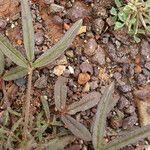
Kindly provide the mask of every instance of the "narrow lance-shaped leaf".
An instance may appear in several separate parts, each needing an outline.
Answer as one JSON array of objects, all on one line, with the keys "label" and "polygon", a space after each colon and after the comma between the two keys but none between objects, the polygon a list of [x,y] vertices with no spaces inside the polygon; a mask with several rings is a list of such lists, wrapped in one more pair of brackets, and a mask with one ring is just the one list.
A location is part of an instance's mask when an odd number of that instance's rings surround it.
[{"label": "narrow lance-shaped leaf", "polygon": [[107,87],[106,88],[104,93],[98,105],[96,116],[93,128],[93,134],[92,139],[93,145],[95,149],[96,150],[100,150],[103,143],[104,133],[105,135],[106,120],[108,112],[109,106],[111,102],[112,98],[112,95],[114,91],[114,83],[111,84]]},{"label": "narrow lance-shaped leaf", "polygon": [[55,84],[54,90],[55,104],[57,109],[60,110],[63,108],[65,108],[66,104],[67,92],[67,88],[66,83],[68,79],[64,77],[59,77]]},{"label": "narrow lance-shaped leaf", "polygon": [[91,141],[91,134],[85,126],[77,121],[75,119],[68,115],[64,115],[66,116],[62,116],[61,118],[64,123],[71,132],[77,137],[82,139],[83,140],[87,141]]},{"label": "narrow lance-shaped leaf", "polygon": [[118,150],[123,147],[127,145],[132,144],[138,141],[139,140],[143,139],[149,136],[150,136],[150,125],[147,125],[147,126],[131,131],[133,132],[128,132],[127,134],[122,137],[120,137],[107,144],[103,147],[103,150]]},{"label": "narrow lance-shaped leaf", "polygon": [[34,44],[35,46],[34,37],[34,32],[33,28],[32,19],[31,12],[29,7],[28,0],[21,0],[21,6],[22,20],[23,32],[24,46],[26,50],[26,54],[29,61],[32,61],[34,58]]},{"label": "narrow lance-shaped leaf", "polygon": [[54,149],[52,150],[57,150],[64,149],[64,147],[65,147],[69,144],[70,144],[75,140],[74,136],[70,135],[66,136],[64,136],[55,138],[50,140],[50,141],[43,145],[44,148],[46,148],[46,150],[48,150],[52,148]]},{"label": "narrow lance-shaped leaf", "polygon": [[67,113],[72,115],[78,113],[76,112],[84,111],[93,107],[98,104],[99,100],[100,100],[100,96],[101,96],[99,92],[92,92],[84,96],[83,97],[79,102],[74,102],[73,104],[69,105],[67,109]]},{"label": "narrow lance-shaped leaf", "polygon": [[19,126],[22,122],[23,120],[23,118],[21,118],[15,123],[14,124],[11,129],[12,132],[14,132]]},{"label": "narrow lance-shaped leaf", "polygon": [[33,65],[36,69],[36,67],[41,67],[47,64],[52,62],[60,56],[70,45],[74,39],[78,32],[82,24],[82,20],[80,20],[76,22],[66,33],[59,42],[58,42],[50,49],[49,49],[36,60]]},{"label": "narrow lance-shaped leaf", "polygon": [[0,36],[0,50],[9,58],[15,63],[20,66],[27,68],[28,64],[27,60],[26,60],[22,54],[14,48],[8,40],[9,39],[5,38],[1,33]]},{"label": "narrow lance-shaped leaf", "polygon": [[49,121],[50,118],[50,112],[48,104],[47,97],[43,96],[41,96],[41,100],[45,113],[46,116]]},{"label": "narrow lance-shaped leaf", "polygon": [[28,70],[26,68],[18,67],[20,66],[17,67],[12,69],[6,72],[3,77],[5,81],[8,81],[17,79],[22,77],[28,74]]},{"label": "narrow lance-shaped leaf", "polygon": [[3,73],[4,69],[4,63],[5,65],[4,56],[3,54],[0,49],[0,75]]}]

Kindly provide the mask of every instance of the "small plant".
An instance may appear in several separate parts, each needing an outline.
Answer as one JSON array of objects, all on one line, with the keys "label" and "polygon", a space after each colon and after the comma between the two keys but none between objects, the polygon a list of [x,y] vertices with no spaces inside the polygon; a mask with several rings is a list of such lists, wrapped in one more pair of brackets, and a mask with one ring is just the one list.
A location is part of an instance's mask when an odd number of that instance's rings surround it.
[{"label": "small plant", "polygon": [[[26,97],[24,114],[23,121],[24,121],[23,128],[23,137],[22,137],[25,141],[28,139],[29,133],[28,135],[29,128],[29,124],[30,112],[29,114],[30,107],[31,93],[32,81],[32,77],[33,71],[37,68],[42,67],[52,62],[60,56],[69,46],[77,34],[82,24],[82,20],[77,21],[66,33],[62,39],[50,49],[49,49],[45,52],[38,58],[34,61],[35,57],[34,52],[34,48],[35,44],[34,39],[34,32],[33,28],[32,19],[29,6],[28,4],[28,0],[21,0],[22,17],[23,31],[23,35],[24,45],[26,52],[26,57],[25,57],[11,45],[11,44],[1,33],[0,36],[0,46],[1,66],[0,70],[2,75],[1,79],[6,81],[13,80],[24,76],[28,74],[28,79],[27,92]],[[10,58],[14,63],[18,65],[17,67],[12,69],[4,74],[5,75],[2,74],[4,70],[4,59],[3,54]]]},{"label": "small plant", "polygon": [[128,29],[129,34],[133,35],[134,38],[136,42],[140,42],[140,39],[138,38],[138,34],[149,35],[150,35],[150,2],[149,0],[143,1],[145,0],[128,0],[127,3],[128,4],[123,4],[121,0],[115,0],[115,1],[117,8],[112,7],[112,8],[110,11],[110,12],[115,20],[116,21],[115,26],[115,30],[118,29],[125,27],[129,28]]},{"label": "small plant", "polygon": [[105,133],[105,129],[106,125],[107,115],[112,109],[116,104],[118,99],[119,98],[115,97],[112,99],[114,91],[114,83],[111,83],[105,90],[103,95],[100,101],[99,102],[97,110],[96,117],[94,121],[94,124],[92,133],[92,142],[95,150],[118,150],[123,147],[133,143],[137,142],[137,141],[147,137],[150,135],[150,125],[148,125],[132,131],[130,132],[125,132],[122,137],[117,138],[112,141],[108,143],[104,142]]}]

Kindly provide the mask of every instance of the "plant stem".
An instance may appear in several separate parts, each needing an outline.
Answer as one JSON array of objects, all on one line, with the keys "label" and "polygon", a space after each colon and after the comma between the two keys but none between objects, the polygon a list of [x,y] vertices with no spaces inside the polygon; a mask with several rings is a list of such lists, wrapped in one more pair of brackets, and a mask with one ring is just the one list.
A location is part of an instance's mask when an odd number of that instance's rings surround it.
[{"label": "plant stem", "polygon": [[6,108],[10,107],[10,102],[9,102],[6,90],[6,88],[4,80],[2,80],[2,87],[4,98],[4,104],[6,107]]},{"label": "plant stem", "polygon": [[32,77],[33,71],[31,67],[29,70],[28,76],[28,80],[27,91],[26,96],[25,109],[24,114],[25,117],[24,120],[25,118],[24,122],[25,120],[24,125],[24,138],[27,139],[28,128],[30,113],[30,108],[31,94],[32,81]]}]

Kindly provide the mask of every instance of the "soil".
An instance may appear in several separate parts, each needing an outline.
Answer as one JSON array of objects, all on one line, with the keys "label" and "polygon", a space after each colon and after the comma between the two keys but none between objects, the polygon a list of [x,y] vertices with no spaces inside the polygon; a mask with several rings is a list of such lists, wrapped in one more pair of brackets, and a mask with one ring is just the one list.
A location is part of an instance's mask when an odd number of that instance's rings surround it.
[{"label": "soil", "polygon": [[[114,0],[62,0],[33,0],[29,2],[32,12],[35,34],[36,47],[35,52],[37,57],[47,49],[53,46],[75,21],[81,18],[83,19],[83,26],[86,26],[86,31],[77,36],[70,48],[55,62],[43,68],[34,71],[33,78],[32,96],[33,98],[31,108],[32,115],[36,115],[36,111],[40,111],[41,106],[40,99],[40,95],[46,95],[50,101],[49,100],[49,105],[53,112],[54,100],[53,91],[55,82],[59,75],[68,77],[68,103],[79,100],[83,95],[92,91],[96,91],[103,93],[104,87],[114,80],[115,84],[115,92],[119,93],[120,98],[116,107],[109,113],[107,123],[107,131],[106,140],[111,141],[120,132],[136,128],[136,127],[141,125],[139,112],[136,103],[136,99],[142,100],[149,99],[147,106],[150,105],[150,97],[148,97],[150,86],[150,38],[146,36],[141,36],[141,43],[136,44],[132,38],[127,34],[127,30],[123,29],[114,31],[113,27],[114,23],[109,12],[110,8],[114,5]],[[6,35],[14,46],[23,53],[25,52],[23,44],[21,19],[20,12],[20,3],[16,0],[5,0],[7,1],[2,0],[0,3],[0,33]],[[10,101],[12,109],[20,112],[24,101],[27,79],[28,78],[24,77],[20,79],[6,83],[6,88]],[[96,107],[73,116],[88,127],[92,125],[94,115],[96,112]],[[68,150],[92,150],[93,148],[91,142],[85,142],[79,139],[78,139],[66,148]],[[132,145],[127,146],[122,150],[144,150],[145,145],[149,144],[149,139],[146,139]],[[15,65],[6,57],[6,70],[8,70]],[[0,103],[3,98],[3,94],[0,90]],[[2,108],[1,112],[5,110]]]}]

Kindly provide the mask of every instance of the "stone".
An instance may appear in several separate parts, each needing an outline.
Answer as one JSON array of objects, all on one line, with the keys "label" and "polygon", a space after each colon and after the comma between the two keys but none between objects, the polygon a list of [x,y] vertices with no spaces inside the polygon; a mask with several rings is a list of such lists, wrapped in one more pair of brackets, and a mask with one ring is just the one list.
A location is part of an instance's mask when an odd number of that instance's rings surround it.
[{"label": "stone", "polygon": [[87,62],[83,62],[80,66],[81,71],[85,73],[86,72],[92,74],[93,74],[93,68],[91,64]]},{"label": "stone", "polygon": [[44,75],[43,75],[37,79],[34,84],[34,88],[35,87],[39,89],[46,88],[47,86],[47,77]]},{"label": "stone", "polygon": [[37,33],[36,32],[34,36],[35,40],[35,44],[39,46],[40,45],[42,45],[44,41],[44,37],[42,33],[38,32]]},{"label": "stone", "polygon": [[6,20],[0,19],[0,29],[5,29],[7,25],[7,22],[5,21]]},{"label": "stone", "polygon": [[67,11],[67,17],[73,21],[74,22],[82,18],[82,19],[89,15],[89,13],[87,9],[81,4],[83,3],[77,2],[73,5],[73,7]]},{"label": "stone", "polygon": [[64,11],[64,7],[53,3],[50,5],[50,11],[53,13],[61,12]]},{"label": "stone", "polygon": [[100,18],[98,18],[94,20],[92,24],[92,31],[93,31],[97,34],[101,34],[103,30],[105,22]]},{"label": "stone", "polygon": [[87,73],[80,73],[78,77],[78,83],[81,85],[83,85],[87,83],[90,79],[91,78],[89,74]]},{"label": "stone", "polygon": [[99,46],[95,53],[96,54],[92,57],[92,61],[98,64],[98,65],[102,65],[101,66],[105,64],[106,60],[105,62],[105,53],[103,49]]},{"label": "stone", "polygon": [[142,100],[145,100],[148,96],[150,92],[147,88],[142,88],[144,89],[136,90],[134,91],[134,95],[138,98]]},{"label": "stone", "polygon": [[84,53],[89,56],[91,56],[95,54],[95,51],[97,47],[97,43],[94,38],[92,38],[88,40],[84,48]]},{"label": "stone", "polygon": [[62,65],[57,65],[59,66],[54,67],[54,69],[53,73],[58,76],[61,76],[64,72],[66,70],[66,66]]}]

